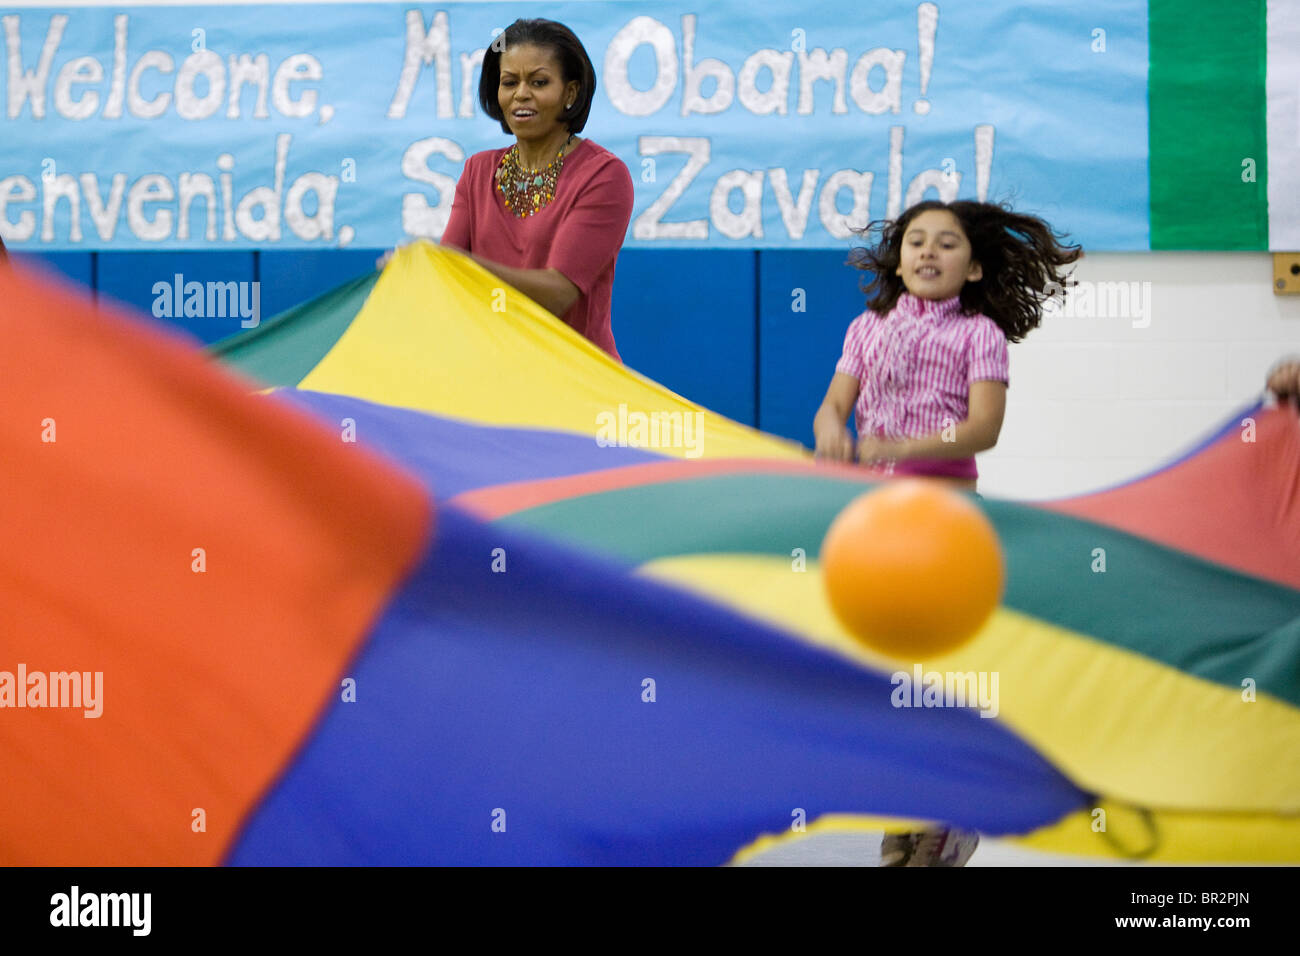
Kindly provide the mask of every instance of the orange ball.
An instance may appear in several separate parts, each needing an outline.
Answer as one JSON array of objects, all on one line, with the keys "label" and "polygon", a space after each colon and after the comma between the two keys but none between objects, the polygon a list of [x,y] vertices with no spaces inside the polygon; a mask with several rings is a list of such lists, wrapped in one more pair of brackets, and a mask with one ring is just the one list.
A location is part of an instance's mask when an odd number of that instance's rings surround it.
[{"label": "orange ball", "polygon": [[1003,553],[994,527],[980,509],[962,494],[924,479],[899,479],[854,499],[833,521],[821,546],[820,559],[830,604],[844,627],[869,647],[887,655],[914,660],[935,656],[957,648],[975,635],[1001,601],[1005,577]]}]

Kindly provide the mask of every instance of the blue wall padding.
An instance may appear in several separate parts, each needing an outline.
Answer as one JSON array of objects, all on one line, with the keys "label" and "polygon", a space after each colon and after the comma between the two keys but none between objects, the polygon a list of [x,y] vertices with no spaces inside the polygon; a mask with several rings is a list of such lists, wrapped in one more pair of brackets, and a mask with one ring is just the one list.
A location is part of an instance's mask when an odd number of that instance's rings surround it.
[{"label": "blue wall padding", "polygon": [[[191,282],[251,282],[256,278],[254,266],[255,253],[230,251],[208,252],[159,251],[155,252],[98,252],[98,289],[100,293],[151,315],[158,295],[153,289],[160,281],[174,285],[174,275],[181,274],[184,283]],[[201,317],[175,317],[160,320],[184,330],[206,344],[240,331],[242,319],[238,316],[205,315]],[[272,315],[262,307],[262,319]],[[340,276],[340,284],[347,277]],[[251,305],[251,287],[248,299]]]},{"label": "blue wall padding", "polygon": [[268,318],[331,290],[348,280],[374,269],[377,261],[387,250],[379,249],[345,249],[341,250],[266,250],[259,253],[259,276],[262,286],[262,302],[264,314]]},{"label": "blue wall padding", "polygon": [[21,252],[10,250],[8,255],[16,264],[26,264],[66,278],[80,285],[93,288],[94,284],[94,268],[95,254],[88,252]]},{"label": "blue wall padding", "polygon": [[[758,310],[760,341],[759,373],[759,419],[761,429],[814,446],[812,421],[832,378],[850,322],[865,309],[865,297],[858,286],[865,274],[845,264],[848,247],[843,251],[807,250],[769,250],[761,253]],[[799,302],[795,290],[803,290],[803,312],[794,311]]]},{"label": "blue wall padding", "polygon": [[620,254],[616,271],[613,307],[613,329],[619,352],[627,365],[703,406],[748,425],[756,425],[755,378],[755,252],[751,250],[664,250],[624,249]]}]

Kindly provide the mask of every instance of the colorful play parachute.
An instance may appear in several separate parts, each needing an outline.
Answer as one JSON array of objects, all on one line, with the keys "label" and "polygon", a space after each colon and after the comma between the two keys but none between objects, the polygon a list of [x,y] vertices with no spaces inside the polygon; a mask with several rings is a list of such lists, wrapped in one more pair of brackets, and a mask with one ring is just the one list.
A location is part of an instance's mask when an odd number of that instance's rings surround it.
[{"label": "colorful play parachute", "polygon": [[[1114,490],[1043,505],[981,500],[1007,551],[1005,603],[973,642],[945,657],[903,664],[874,657],[840,630],[822,595],[816,553],[829,522],[874,476],[812,461],[806,449],[718,417],[623,367],[464,257],[428,245],[405,248],[380,275],[364,277],[216,348],[229,372],[75,296],[18,274],[0,275],[7,350],[0,354],[5,501],[0,587],[0,765],[21,769],[0,793],[0,861],[52,863],[724,863],[815,830],[902,828],[935,819],[1014,838],[1033,848],[1115,860],[1300,862],[1300,428],[1294,412],[1252,406],[1179,462]],[[898,707],[897,677],[924,671],[995,677],[992,708]],[[100,675],[96,718],[66,705],[70,672]],[[60,673],[36,700],[16,676]]]}]

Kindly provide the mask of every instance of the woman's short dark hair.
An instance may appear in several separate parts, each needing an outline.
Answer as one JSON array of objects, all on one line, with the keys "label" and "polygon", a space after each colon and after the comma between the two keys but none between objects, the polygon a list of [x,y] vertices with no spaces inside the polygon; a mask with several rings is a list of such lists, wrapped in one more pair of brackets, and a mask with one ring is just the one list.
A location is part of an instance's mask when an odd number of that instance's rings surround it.
[{"label": "woman's short dark hair", "polygon": [[588,117],[596,88],[595,72],[587,52],[575,34],[566,25],[546,19],[518,19],[490,44],[484,55],[479,86],[479,102],[485,113],[499,122],[504,132],[512,132],[499,105],[500,61],[502,50],[518,45],[533,45],[550,50],[560,63],[563,83],[576,80],[581,86],[571,108],[561,111],[560,119],[572,134],[582,132]]}]

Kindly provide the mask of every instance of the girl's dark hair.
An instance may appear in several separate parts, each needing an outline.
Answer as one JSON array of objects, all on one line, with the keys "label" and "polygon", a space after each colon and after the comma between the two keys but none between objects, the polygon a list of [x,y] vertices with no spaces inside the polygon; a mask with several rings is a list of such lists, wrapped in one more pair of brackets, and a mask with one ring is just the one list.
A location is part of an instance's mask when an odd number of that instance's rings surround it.
[{"label": "girl's dark hair", "polygon": [[1057,270],[1082,256],[1080,245],[1066,246],[1057,241],[1066,237],[1053,231],[1045,221],[1033,216],[1015,213],[1008,205],[962,200],[947,203],[930,199],[911,206],[896,220],[875,220],[858,234],[866,238],[878,232],[880,238],[870,247],[853,250],[849,263],[874,275],[864,287],[870,309],[883,316],[891,312],[906,287],[896,271],[900,265],[902,241],[911,221],[928,210],[946,210],[956,216],[972,247],[972,260],[982,265],[983,278],[965,283],[959,295],[963,312],[987,314],[1002,330],[1010,342],[1018,342],[1041,322],[1043,303],[1056,294],[1063,297],[1069,276]]},{"label": "girl's dark hair", "polygon": [[563,83],[576,80],[581,86],[571,108],[561,111],[560,119],[574,135],[582,131],[588,118],[596,87],[596,76],[591,60],[577,36],[564,24],[545,19],[518,19],[496,37],[485,52],[479,84],[479,102],[485,113],[499,122],[504,132],[512,133],[499,104],[500,62],[502,51],[514,45],[533,45],[551,50],[561,65]]}]

